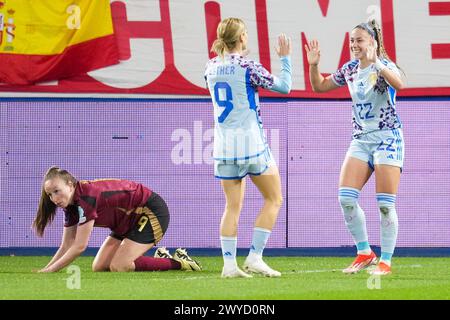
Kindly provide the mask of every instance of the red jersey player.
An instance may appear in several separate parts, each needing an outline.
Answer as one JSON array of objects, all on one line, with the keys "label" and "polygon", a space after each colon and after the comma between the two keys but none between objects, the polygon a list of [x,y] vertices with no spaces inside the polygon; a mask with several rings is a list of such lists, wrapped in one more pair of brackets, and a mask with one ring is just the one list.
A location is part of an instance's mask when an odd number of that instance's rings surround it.
[{"label": "red jersey player", "polygon": [[142,184],[128,180],[114,179],[104,179],[89,181],[77,181],[75,177],[67,171],[56,167],[51,167],[45,174],[42,185],[42,192],[38,210],[33,225],[39,236],[43,235],[45,227],[54,219],[57,207],[63,208],[65,215],[65,220],[62,243],[59,249],[49,263],[38,272],[56,272],[73,262],[87,247],[93,227],[107,227],[113,232],[105,239],[94,260],[92,267],[93,271],[114,271],[119,272],[140,271],[188,270],[201,271],[199,263],[189,257],[184,249],[177,249],[173,257],[163,248],[158,249],[154,258],[143,255],[161,240],[168,227],[170,217],[168,208],[164,200],[157,194]]}]

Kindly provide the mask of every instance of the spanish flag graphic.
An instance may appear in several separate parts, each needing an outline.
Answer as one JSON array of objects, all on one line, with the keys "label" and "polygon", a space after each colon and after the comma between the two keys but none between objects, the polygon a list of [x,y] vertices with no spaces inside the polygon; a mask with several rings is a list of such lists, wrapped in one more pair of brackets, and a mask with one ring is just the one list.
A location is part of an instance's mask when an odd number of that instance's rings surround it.
[{"label": "spanish flag graphic", "polygon": [[0,82],[15,85],[24,85],[76,76],[100,68],[119,63],[117,46],[114,34],[109,0],[0,0]]}]

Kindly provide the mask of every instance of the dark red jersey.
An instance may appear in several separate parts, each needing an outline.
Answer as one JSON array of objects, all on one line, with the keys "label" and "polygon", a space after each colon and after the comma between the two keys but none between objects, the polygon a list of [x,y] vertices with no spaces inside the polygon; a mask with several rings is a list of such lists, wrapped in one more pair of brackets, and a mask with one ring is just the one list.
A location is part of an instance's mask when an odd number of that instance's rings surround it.
[{"label": "dark red jersey", "polygon": [[77,182],[72,205],[65,209],[65,227],[73,226],[77,224],[81,225],[91,220],[95,220],[94,227],[107,227],[119,235],[124,235],[134,226],[141,215],[144,207],[148,199],[152,193],[150,189],[143,185],[132,181],[115,179],[100,179],[102,180],[84,181]]}]

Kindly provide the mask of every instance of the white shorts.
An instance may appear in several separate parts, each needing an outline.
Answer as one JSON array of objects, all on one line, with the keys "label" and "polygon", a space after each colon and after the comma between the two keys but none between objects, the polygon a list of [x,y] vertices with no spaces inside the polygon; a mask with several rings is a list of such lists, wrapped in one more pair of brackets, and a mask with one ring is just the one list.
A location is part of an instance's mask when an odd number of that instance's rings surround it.
[{"label": "white shorts", "polygon": [[347,152],[347,155],[361,160],[368,163],[371,168],[374,169],[374,165],[389,165],[403,168],[404,150],[404,142],[402,129],[394,129],[388,130],[375,131],[361,136],[357,138],[353,139]]},{"label": "white shorts", "polygon": [[247,174],[254,175],[260,175],[264,173],[268,168],[276,164],[274,160],[271,152],[268,146],[265,151],[261,154],[259,156],[248,159],[242,160],[214,160],[214,173],[215,177],[220,179],[235,180],[244,178]]}]

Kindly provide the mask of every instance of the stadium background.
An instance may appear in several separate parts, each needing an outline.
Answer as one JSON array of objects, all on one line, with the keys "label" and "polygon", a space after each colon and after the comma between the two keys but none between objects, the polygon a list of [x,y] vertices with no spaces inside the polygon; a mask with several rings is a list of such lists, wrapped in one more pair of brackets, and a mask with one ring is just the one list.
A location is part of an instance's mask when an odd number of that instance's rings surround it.
[{"label": "stadium background", "polygon": [[[354,245],[344,225],[337,199],[337,185],[340,166],[351,138],[351,105],[346,88],[321,97],[311,92],[301,44],[307,39],[318,38],[323,46],[323,72],[333,72],[348,56],[348,33],[354,25],[373,16],[382,22],[388,52],[407,73],[409,88],[401,92],[397,107],[404,126],[406,160],[398,197],[399,226],[398,247],[426,248],[430,251],[450,248],[450,100],[450,49],[449,26],[450,4],[443,1],[365,1],[315,1],[285,1],[282,7],[275,1],[136,1],[110,1],[120,60],[119,64],[71,78],[19,87],[5,84],[0,87],[0,250],[9,253],[21,248],[33,248],[37,251],[59,246],[62,229],[62,214],[58,215],[44,239],[37,238],[30,228],[39,199],[42,175],[50,165],[58,165],[69,170],[80,179],[113,177],[132,179],[148,185],[167,200],[172,216],[170,227],[161,244],[169,247],[220,248],[218,227],[223,208],[223,197],[219,182],[212,176],[212,107],[202,80],[204,64],[210,55],[208,51],[216,24],[223,17],[239,14],[248,24],[253,58],[260,60],[276,74],[279,67],[272,48],[276,33],[281,30],[293,36],[294,89],[287,99],[262,90],[262,115],[269,142],[280,168],[285,201],[267,247],[280,250],[284,248],[342,248]],[[254,187],[249,182],[240,224],[238,247],[249,247],[252,223],[262,203]],[[373,179],[362,192],[361,203],[367,215],[370,243],[379,246],[379,219],[376,206]],[[96,227],[89,245],[97,248],[109,232]],[[416,30],[411,23],[419,24],[422,28]]]}]

